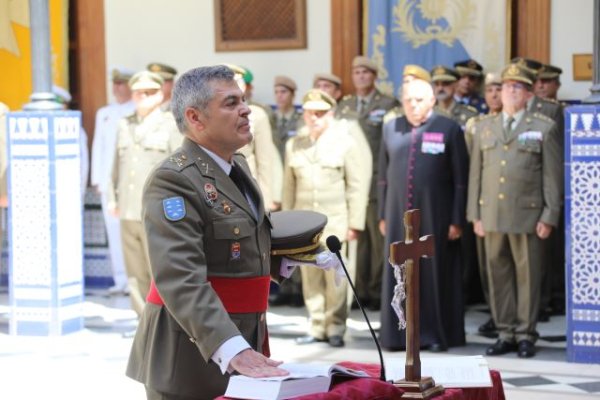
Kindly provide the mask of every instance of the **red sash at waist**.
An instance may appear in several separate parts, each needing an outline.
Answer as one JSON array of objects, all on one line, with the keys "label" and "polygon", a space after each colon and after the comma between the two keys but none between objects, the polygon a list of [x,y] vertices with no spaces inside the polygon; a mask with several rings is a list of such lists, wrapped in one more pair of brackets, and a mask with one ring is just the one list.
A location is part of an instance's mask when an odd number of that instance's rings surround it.
[{"label": "red sash at waist", "polygon": [[[270,280],[270,276],[259,276],[261,277],[239,278],[217,277],[208,277],[208,280],[220,299],[228,313],[257,313],[267,311]],[[152,279],[146,300],[150,303],[161,306],[165,305]]]}]

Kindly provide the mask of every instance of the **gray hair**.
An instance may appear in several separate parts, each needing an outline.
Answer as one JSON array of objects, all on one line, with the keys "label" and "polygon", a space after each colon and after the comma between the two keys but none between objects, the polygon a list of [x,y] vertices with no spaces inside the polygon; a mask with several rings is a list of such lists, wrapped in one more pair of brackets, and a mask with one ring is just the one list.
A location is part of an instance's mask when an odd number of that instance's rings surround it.
[{"label": "gray hair", "polygon": [[214,94],[211,83],[214,81],[234,81],[234,72],[228,67],[224,65],[217,65],[215,66],[201,67],[190,70],[179,77],[176,82],[173,89],[171,103],[171,109],[175,119],[178,128],[181,133],[185,133],[187,128],[187,124],[185,120],[185,110],[190,107],[198,110],[204,112]]}]

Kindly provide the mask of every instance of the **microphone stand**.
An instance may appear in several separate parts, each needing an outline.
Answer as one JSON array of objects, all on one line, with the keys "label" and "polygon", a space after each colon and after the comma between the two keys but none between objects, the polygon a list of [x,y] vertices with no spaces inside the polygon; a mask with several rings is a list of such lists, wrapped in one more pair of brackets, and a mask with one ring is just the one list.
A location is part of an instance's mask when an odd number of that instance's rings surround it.
[{"label": "microphone stand", "polygon": [[[349,284],[353,293],[355,299],[362,313],[367,324],[372,337],[375,343],[377,348],[380,361],[380,380],[384,382],[386,381],[385,365],[384,362],[381,348],[379,342],[373,329],[370,323],[370,321],[363,307],[358,298],[357,293],[354,286],[347,269],[344,263],[339,250],[334,251],[330,248],[328,249],[336,255],[340,262],[347,278]],[[338,243],[340,243],[338,238],[336,237]]]}]

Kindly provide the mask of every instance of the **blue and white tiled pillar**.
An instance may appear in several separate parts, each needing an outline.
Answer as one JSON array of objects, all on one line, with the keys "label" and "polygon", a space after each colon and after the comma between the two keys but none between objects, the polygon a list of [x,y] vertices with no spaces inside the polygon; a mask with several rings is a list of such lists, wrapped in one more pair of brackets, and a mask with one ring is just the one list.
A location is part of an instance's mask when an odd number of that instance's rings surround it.
[{"label": "blue and white tiled pillar", "polygon": [[566,200],[565,204],[566,238],[567,323],[567,358],[569,362],[592,363],[600,363],[600,105],[579,105],[570,107],[566,111],[565,162],[565,186]]},{"label": "blue and white tiled pillar", "polygon": [[16,112],[7,114],[9,205],[8,231],[9,255],[10,333],[17,335],[59,335],[83,329],[83,299],[82,206],[80,170],[80,139],[81,113],[77,111],[55,111],[51,112]]}]

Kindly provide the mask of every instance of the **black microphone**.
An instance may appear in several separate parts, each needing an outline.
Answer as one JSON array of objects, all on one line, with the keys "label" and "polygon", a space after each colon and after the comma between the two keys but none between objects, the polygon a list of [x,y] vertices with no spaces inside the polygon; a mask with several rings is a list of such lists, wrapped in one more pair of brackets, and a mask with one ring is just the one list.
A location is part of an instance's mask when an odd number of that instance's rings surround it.
[{"label": "black microphone", "polygon": [[340,251],[342,246],[340,241],[337,236],[331,235],[326,240],[326,244],[330,252],[334,253],[340,261],[347,278],[355,299],[362,313],[367,324],[372,337],[376,345],[380,360],[380,380],[385,382],[386,380],[385,367],[381,347],[367,315],[363,307],[358,298],[355,288],[341,256]]}]

